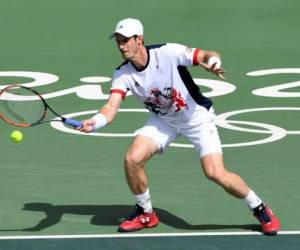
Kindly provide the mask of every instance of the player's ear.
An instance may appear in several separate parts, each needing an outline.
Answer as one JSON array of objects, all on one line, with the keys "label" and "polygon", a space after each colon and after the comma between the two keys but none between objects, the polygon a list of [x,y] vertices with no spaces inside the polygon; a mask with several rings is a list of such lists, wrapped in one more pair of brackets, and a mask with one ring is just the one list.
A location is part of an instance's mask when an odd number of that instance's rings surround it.
[{"label": "player's ear", "polygon": [[136,37],[136,41],[137,40],[139,44],[144,44],[144,39],[143,35],[137,35]]}]

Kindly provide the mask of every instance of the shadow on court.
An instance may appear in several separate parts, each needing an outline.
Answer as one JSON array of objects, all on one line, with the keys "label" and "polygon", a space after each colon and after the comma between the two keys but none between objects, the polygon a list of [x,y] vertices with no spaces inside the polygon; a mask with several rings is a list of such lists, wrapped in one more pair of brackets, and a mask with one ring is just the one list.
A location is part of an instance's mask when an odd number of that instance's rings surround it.
[{"label": "shadow on court", "polygon": [[[121,221],[124,220],[124,216],[128,215],[133,212],[133,207],[128,205],[54,205],[47,203],[26,203],[22,210],[44,212],[46,217],[38,222],[37,224],[31,227],[18,230],[0,230],[1,231],[40,231],[56,224],[60,222],[64,214],[88,215],[92,216],[90,223],[94,225],[109,226],[118,226]],[[160,222],[174,228],[189,230],[211,230],[234,229],[244,229],[254,231],[259,231],[260,227],[256,224],[232,225],[202,224],[204,225],[192,225],[173,214],[163,209],[155,208],[160,220]]]}]

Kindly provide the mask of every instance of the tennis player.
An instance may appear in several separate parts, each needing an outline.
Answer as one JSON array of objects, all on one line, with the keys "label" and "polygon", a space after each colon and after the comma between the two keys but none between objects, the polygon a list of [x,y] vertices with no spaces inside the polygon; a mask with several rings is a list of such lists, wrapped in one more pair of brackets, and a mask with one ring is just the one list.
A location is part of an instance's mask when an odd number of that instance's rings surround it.
[{"label": "tennis player", "polygon": [[105,126],[113,121],[121,104],[129,90],[150,112],[150,117],[143,127],[136,132],[136,136],[131,144],[125,157],[125,171],[128,184],[136,200],[135,212],[126,220],[121,223],[118,230],[122,232],[129,232],[157,226],[159,219],[153,209],[145,169],[146,162],[155,154],[164,152],[167,146],[181,134],[190,140],[198,154],[203,171],[207,178],[219,185],[228,193],[244,201],[252,211],[261,224],[263,232],[268,235],[275,235],[280,227],[280,223],[271,210],[244,181],[240,176],[227,170],[224,165],[221,144],[215,122],[215,116],[211,100],[202,95],[198,87],[194,82],[186,67],[198,65],[224,80],[224,71],[221,65],[220,55],[213,51],[207,51],[197,48],[191,48],[175,43],[170,43],[148,46],[144,46],[143,27],[139,19],[127,18],[119,21],[110,37],[115,39],[118,49],[125,60],[115,71],[113,78],[110,96],[106,104],[100,108],[99,112],[90,119],[83,121],[82,131],[87,133]]}]

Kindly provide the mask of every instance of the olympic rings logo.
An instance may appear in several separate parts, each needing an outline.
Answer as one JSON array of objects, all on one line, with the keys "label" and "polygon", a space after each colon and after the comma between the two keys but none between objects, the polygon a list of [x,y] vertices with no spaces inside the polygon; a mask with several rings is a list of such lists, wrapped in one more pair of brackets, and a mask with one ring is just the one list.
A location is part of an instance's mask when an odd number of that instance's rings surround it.
[{"label": "olympic rings logo", "polygon": [[[225,129],[239,132],[260,134],[265,135],[263,139],[234,143],[223,144],[222,147],[241,147],[250,146],[274,142],[283,138],[287,135],[296,135],[300,134],[300,130],[290,130],[271,124],[266,123],[240,120],[234,119],[235,116],[260,112],[283,111],[299,111],[300,107],[264,107],[262,108],[257,108],[236,110],[217,115],[216,118],[216,123],[218,127]],[[85,84],[67,89],[45,94],[42,96],[46,99],[62,96],[75,93],[80,99],[99,100],[106,100],[110,95],[103,93],[101,84],[112,80],[108,77],[102,76],[93,76],[79,79]],[[53,74],[38,72],[16,71],[0,71],[0,76],[9,77],[27,77],[35,80],[20,85],[31,87],[41,86],[56,83],[60,78]],[[290,89],[300,86],[300,81],[296,81],[288,83],[278,84],[267,87],[257,89],[252,91],[253,95],[268,97],[285,98],[300,97],[300,92],[287,91]],[[202,94],[208,97],[225,95],[234,92],[236,89],[235,85],[231,83],[217,80],[205,79],[194,79],[196,84],[210,88],[212,90]],[[51,122],[51,127],[65,133],[77,134],[90,136],[111,137],[134,137],[134,131],[127,133],[105,133],[97,132],[85,134],[73,129],[68,128],[61,123]],[[300,68],[285,68],[281,69],[271,69],[248,72],[246,75],[251,77],[278,74],[300,74]],[[91,110],[67,114],[63,115],[68,118],[84,115],[96,114],[97,110]],[[144,113],[149,111],[142,109],[120,109],[119,112],[130,113]],[[192,148],[192,144],[176,143],[172,143],[171,146],[176,147]],[[16,100],[28,100],[30,97],[15,96]],[[7,86],[0,86],[1,89]]]}]

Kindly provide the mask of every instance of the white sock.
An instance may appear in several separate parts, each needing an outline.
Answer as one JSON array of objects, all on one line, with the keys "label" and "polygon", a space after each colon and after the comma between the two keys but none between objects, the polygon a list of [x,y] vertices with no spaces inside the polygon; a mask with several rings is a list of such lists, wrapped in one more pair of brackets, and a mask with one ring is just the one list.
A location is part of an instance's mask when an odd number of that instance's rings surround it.
[{"label": "white sock", "polygon": [[262,202],[262,200],[256,195],[254,191],[250,189],[250,190],[247,196],[243,199],[250,209],[253,209],[259,206]]},{"label": "white sock", "polygon": [[140,205],[144,210],[144,212],[150,213],[154,212],[153,211],[152,205],[150,197],[149,189],[147,188],[146,192],[141,194],[134,195],[137,201],[138,205]]}]

